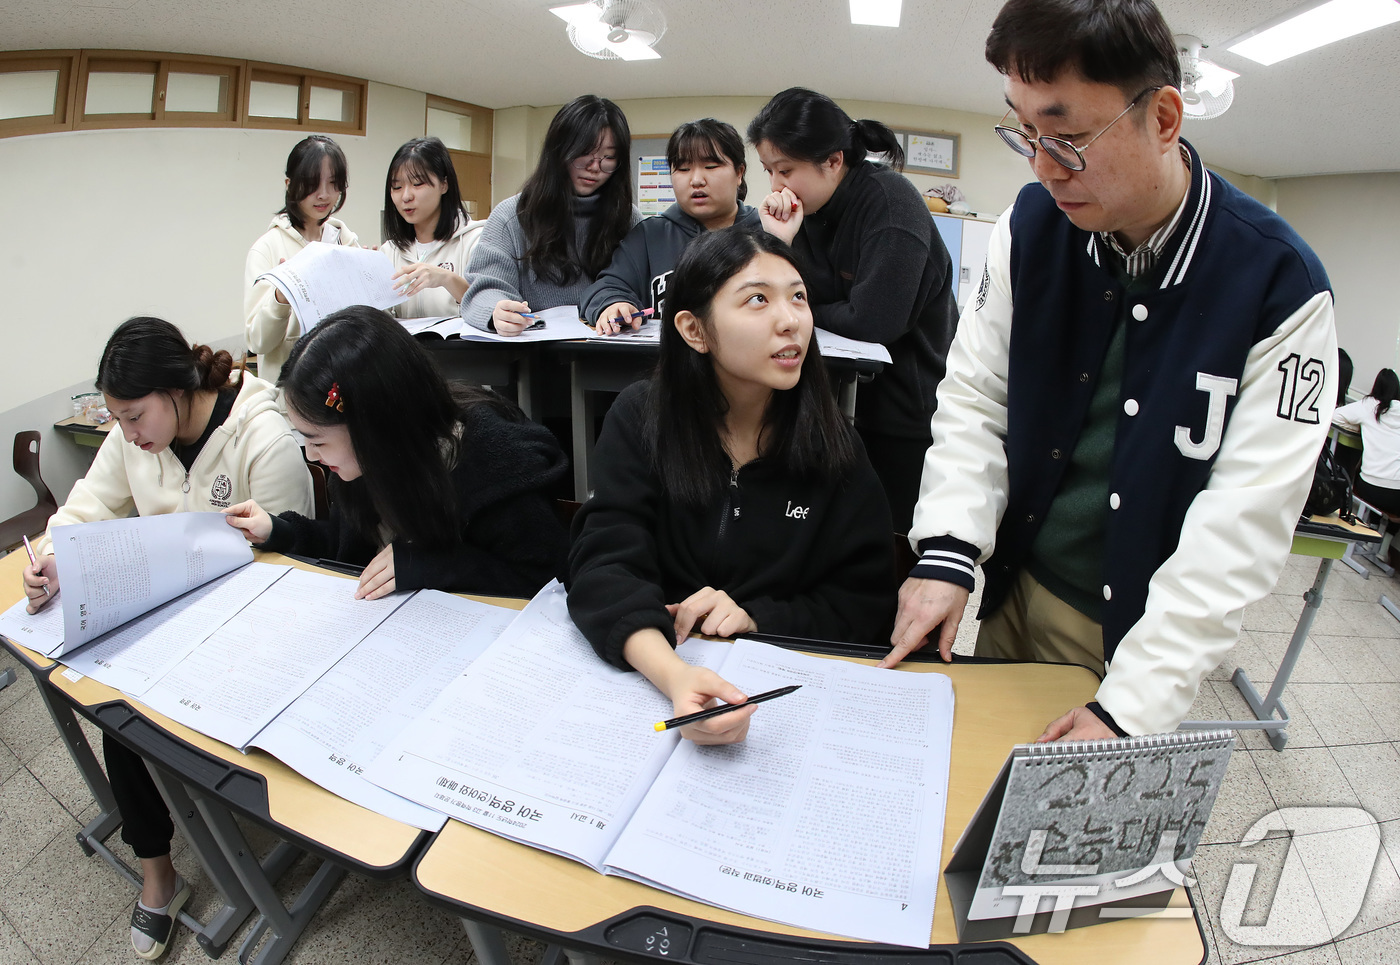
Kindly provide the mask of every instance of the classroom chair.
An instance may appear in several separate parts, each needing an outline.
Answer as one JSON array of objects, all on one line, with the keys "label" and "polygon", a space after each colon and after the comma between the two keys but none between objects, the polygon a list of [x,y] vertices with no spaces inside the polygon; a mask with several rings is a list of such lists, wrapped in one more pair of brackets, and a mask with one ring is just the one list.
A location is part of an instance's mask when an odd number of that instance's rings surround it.
[{"label": "classroom chair", "polygon": [[39,455],[40,449],[40,432],[33,430],[25,430],[15,434],[13,452],[14,471],[34,489],[37,501],[34,507],[0,522],[0,553],[6,552],[19,544],[23,536],[31,536],[43,531],[49,518],[58,508],[58,503],[41,476]]},{"label": "classroom chair", "polygon": [[329,517],[329,498],[326,472],[323,466],[317,463],[305,461],[313,483],[315,519],[324,520]]}]

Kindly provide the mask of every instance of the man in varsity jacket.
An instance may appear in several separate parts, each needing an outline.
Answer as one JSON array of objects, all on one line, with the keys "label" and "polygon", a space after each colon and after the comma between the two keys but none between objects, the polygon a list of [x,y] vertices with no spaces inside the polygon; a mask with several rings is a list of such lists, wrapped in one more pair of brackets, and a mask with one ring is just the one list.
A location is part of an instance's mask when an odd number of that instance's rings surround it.
[{"label": "man in varsity jacket", "polygon": [[987,58],[1004,76],[1009,113],[998,134],[1029,161],[1036,178],[998,222],[978,294],[961,321],[941,388],[911,538],[921,558],[903,588],[887,667],[932,639],[947,659],[979,563],[985,577],[978,654],[1107,666],[1096,700],[1049,723],[1041,740],[1090,739],[1174,730],[1190,709],[1201,680],[1236,642],[1243,608],[1271,591],[1286,558],[1334,406],[1337,353],[1329,281],[1313,252],[1279,217],[1211,173],[1180,135],[1183,107],[1174,38],[1151,0],[1009,0],[987,40]]}]

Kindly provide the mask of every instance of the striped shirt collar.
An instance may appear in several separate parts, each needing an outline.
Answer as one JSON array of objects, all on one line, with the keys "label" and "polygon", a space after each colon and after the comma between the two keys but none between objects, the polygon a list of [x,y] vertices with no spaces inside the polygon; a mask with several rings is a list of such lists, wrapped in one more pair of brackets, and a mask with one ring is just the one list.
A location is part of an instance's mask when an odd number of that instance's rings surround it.
[{"label": "striped shirt collar", "polygon": [[1192,167],[1192,159],[1189,151],[1184,144],[1179,144],[1180,154],[1188,175],[1188,183],[1181,202],[1171,218],[1160,228],[1131,252],[1126,251],[1111,232],[1100,232],[1099,237],[1105,245],[1122,259],[1127,274],[1135,279],[1147,273],[1153,267],[1179,223],[1191,197],[1190,182]]},{"label": "striped shirt collar", "polygon": [[[1165,244],[1159,258],[1170,258],[1158,286],[1161,290],[1182,284],[1190,267],[1204,231],[1213,196],[1212,178],[1206,170],[1199,156],[1186,141],[1182,139],[1180,146],[1184,154],[1190,158],[1191,172],[1191,185],[1176,224],[1175,244],[1169,251]],[[1089,232],[1086,252],[1095,265],[1103,267],[1100,250],[1104,243],[1098,233]],[[1169,237],[1168,244],[1172,244],[1173,239]]]}]

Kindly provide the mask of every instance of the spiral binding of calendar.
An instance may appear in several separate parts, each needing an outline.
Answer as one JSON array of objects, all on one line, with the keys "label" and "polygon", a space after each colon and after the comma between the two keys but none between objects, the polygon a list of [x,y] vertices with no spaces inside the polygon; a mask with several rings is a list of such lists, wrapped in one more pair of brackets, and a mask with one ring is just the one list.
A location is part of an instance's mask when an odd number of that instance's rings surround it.
[{"label": "spiral binding of calendar", "polygon": [[1232,746],[1235,741],[1235,732],[1224,729],[1208,731],[1191,730],[1124,738],[1014,745],[1013,756],[1027,760],[1028,764],[1034,766],[1079,761],[1132,758],[1175,748],[1221,749]]}]

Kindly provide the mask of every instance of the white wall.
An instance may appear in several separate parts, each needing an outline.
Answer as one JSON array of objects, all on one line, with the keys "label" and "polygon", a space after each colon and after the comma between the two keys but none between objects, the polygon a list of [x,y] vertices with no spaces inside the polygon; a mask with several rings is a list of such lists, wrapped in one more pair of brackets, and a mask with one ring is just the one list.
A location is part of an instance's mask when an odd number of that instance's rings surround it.
[{"label": "white wall", "polygon": [[1352,387],[1365,393],[1381,367],[1400,368],[1400,350],[1396,349],[1400,320],[1394,276],[1400,261],[1400,173],[1385,173],[1278,179],[1277,184],[1278,211],[1314,249],[1327,271],[1335,293],[1338,341],[1356,364]]},{"label": "white wall", "polygon": [[[178,324],[193,341],[242,340],[242,271],[248,248],[282,204],[285,158],[302,133],[232,129],[162,129],[70,132],[0,139],[0,166],[6,190],[0,191],[0,285],[6,293],[1,323],[6,362],[0,380],[0,464],[0,519],[32,506],[32,493],[7,467],[10,439],[22,428],[45,428],[41,459],[45,479],[61,501],[87,463],[71,441],[47,430],[53,421],[72,414],[67,395],[90,390],[100,352],[114,326],[133,314],[154,314]],[[350,188],[340,216],[365,240],[378,242],[386,164],[401,142],[424,133],[426,94],[374,83],[369,86],[366,136],[337,136],[348,157]]]}]

